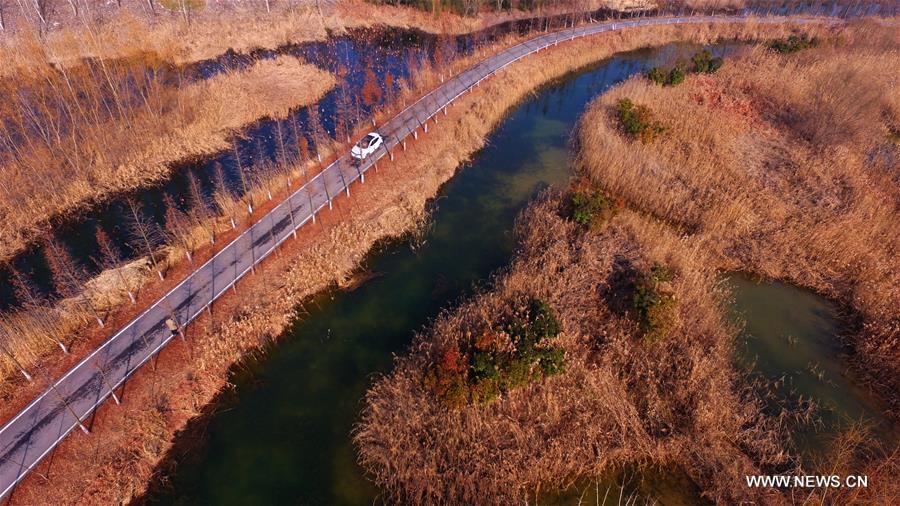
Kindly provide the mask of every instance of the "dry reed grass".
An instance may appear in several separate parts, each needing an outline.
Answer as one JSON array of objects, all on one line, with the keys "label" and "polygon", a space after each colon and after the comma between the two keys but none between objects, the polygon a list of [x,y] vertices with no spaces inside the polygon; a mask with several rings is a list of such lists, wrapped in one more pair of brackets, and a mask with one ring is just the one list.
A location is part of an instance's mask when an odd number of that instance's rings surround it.
[{"label": "dry reed grass", "polygon": [[342,33],[349,29],[382,26],[416,29],[435,34],[459,34],[472,32],[511,20],[562,13],[572,9],[591,10],[604,6],[615,8],[631,8],[646,4],[650,0],[594,0],[562,3],[545,7],[539,12],[513,10],[500,12],[484,11],[474,16],[462,16],[449,12],[430,13],[413,7],[372,3],[364,0],[337,0],[319,8],[313,2],[273,4],[269,13],[259,4],[232,4],[227,7],[212,5],[193,13],[188,23],[180,15],[150,16],[131,9],[119,9],[97,20],[80,20],[76,22],[64,22],[39,41],[30,29],[0,32],[0,77],[9,76],[41,64],[41,60],[20,58],[39,44],[51,63],[67,66],[80,63],[83,58],[103,58],[112,59],[150,56],[179,65],[183,65],[216,57],[229,50],[246,53],[259,48],[274,49],[285,45],[325,39],[331,33]]},{"label": "dry reed grass", "polygon": [[[424,204],[470,155],[482,146],[488,133],[502,119],[503,114],[534,87],[612,53],[681,39],[707,41],[721,37],[756,38],[762,35],[781,36],[787,29],[771,26],[713,25],[705,26],[641,28],[561,45],[516,63],[456,102],[431,130],[394,162],[367,177],[365,186],[355,187],[352,199],[319,220],[332,225],[304,229],[299,241],[286,243],[254,276],[240,283],[241,297],[227,297],[216,304],[212,317],[205,316],[189,329],[191,358],[161,362],[158,369],[141,371],[130,383],[124,409],[101,408],[100,422],[94,428],[90,441],[77,434],[62,443],[54,459],[54,479],[47,483],[34,473],[17,492],[22,501],[43,500],[61,503],[124,501],[143,490],[153,470],[179,430],[228,383],[228,367],[245,354],[265,346],[297,313],[297,303],[337,280],[348,279],[367,251],[383,238],[397,236],[417,227],[424,218]],[[166,354],[187,355],[185,348],[176,342]],[[149,418],[153,423],[135,422]]]},{"label": "dry reed grass", "polygon": [[[363,416],[354,437],[360,452],[360,462],[393,501],[414,504],[489,504],[522,502],[541,489],[563,488],[579,477],[596,476],[620,466],[679,467],[689,474],[708,498],[722,504],[743,501],[782,502],[776,493],[744,488],[743,476],[765,469],[791,469],[791,459],[781,451],[782,429],[761,415],[761,403],[742,390],[730,362],[736,329],[726,322],[719,305],[725,296],[703,252],[664,227],[625,210],[600,230],[588,232],[560,216],[561,200],[552,196],[531,205],[517,225],[520,249],[510,268],[495,281],[492,288],[452,312],[443,314],[426,334],[416,340],[409,355],[396,361],[394,371],[369,389]],[[498,326],[511,303],[524,297],[548,301],[560,318],[564,334],[557,343],[566,349],[566,371],[560,376],[514,391],[491,405],[449,409],[424,383],[424,375],[446,350],[465,346],[471,337]],[[638,275],[661,263],[676,273],[671,288],[677,302],[677,323],[663,340],[653,343],[641,339],[639,327],[628,310]]]},{"label": "dry reed grass", "polygon": [[[900,121],[900,60],[898,32],[875,23],[859,23],[824,41],[819,47],[784,57],[758,47],[729,62],[715,76],[693,76],[678,87],[659,87],[637,77],[599,98],[586,114],[579,133],[581,169],[599,185],[641,210],[681,228],[710,250],[722,269],[750,271],[802,285],[845,302],[862,320],[861,332],[849,340],[859,363],[880,394],[898,408],[900,387],[900,278],[896,268],[900,243],[900,181],[897,170],[900,151],[892,135]],[[616,101],[624,96],[649,107],[668,129],[659,140],[645,145],[627,141],[618,133],[610,112]]]},{"label": "dry reed grass", "polygon": [[[168,176],[172,163],[188,157],[213,153],[229,148],[228,139],[238,129],[263,117],[284,117],[291,108],[316,102],[336,82],[332,75],[290,56],[281,56],[272,60],[261,60],[243,71],[227,72],[180,88],[157,82],[147,86],[149,97],[133,107],[123,105],[127,119],[118,114],[93,122],[67,124],[67,119],[35,120],[35,127],[61,128],[60,137],[40,136],[28,126],[21,127],[34,136],[23,141],[9,141],[24,145],[3,157],[3,198],[0,202],[0,260],[8,260],[48,230],[55,220],[114,195],[159,181]],[[30,83],[7,83],[15,89],[6,90],[11,97],[30,89]],[[23,109],[10,112],[11,118],[21,118],[22,125],[30,125],[31,121]],[[51,69],[47,80],[59,78],[57,72]],[[5,105],[12,111],[17,106],[13,101]],[[92,102],[84,107],[99,106]]]}]

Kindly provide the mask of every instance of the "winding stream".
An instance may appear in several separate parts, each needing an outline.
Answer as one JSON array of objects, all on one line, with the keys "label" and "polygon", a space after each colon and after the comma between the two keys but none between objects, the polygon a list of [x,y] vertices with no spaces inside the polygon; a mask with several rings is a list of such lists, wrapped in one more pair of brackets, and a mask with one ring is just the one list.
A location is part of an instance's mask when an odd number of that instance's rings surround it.
[{"label": "winding stream", "polygon": [[[379,492],[358,467],[350,435],[365,393],[375,375],[388,373],[395,353],[403,353],[417,331],[489,278],[492,272],[508,263],[515,247],[511,232],[516,216],[541,188],[568,182],[567,143],[573,126],[591,98],[632,75],[692,54],[698,46],[673,43],[664,47],[622,53],[543,88],[513,110],[470,165],[447,183],[433,203],[431,225],[418,240],[398,239],[369,254],[363,267],[375,275],[352,291],[330,291],[302,305],[309,315],[296,321],[264,356],[233,368],[236,390],[223,393],[215,404],[217,413],[209,417],[201,449],[185,435],[168,458],[176,468],[170,482],[154,484],[146,501],[157,504],[371,504],[379,502]],[[735,312],[747,321],[746,344],[740,358],[770,379],[789,373],[794,390],[832,406],[837,419],[879,416],[877,408],[843,373],[834,339],[838,326],[831,306],[814,295],[777,283],[758,284],[734,275],[729,279],[735,288]],[[663,498],[665,504],[695,504],[698,499],[690,481],[670,473],[626,487],[627,493]],[[619,474],[591,488],[544,498],[540,502],[573,504],[589,496],[591,505],[604,497],[604,487],[613,487],[605,504],[617,503]],[[813,447],[821,447],[821,434],[833,434],[840,424],[807,436]],[[721,55],[728,46],[714,46],[713,51]]]},{"label": "winding stream", "polygon": [[604,90],[634,74],[694,53],[696,45],[677,44],[620,54],[544,88],[512,111],[471,165],[446,184],[433,205],[432,225],[416,248],[399,240],[370,255],[363,267],[380,275],[353,291],[327,293],[304,307],[313,314],[297,321],[261,361],[240,369],[236,375],[237,392],[221,400],[219,412],[210,422],[204,451],[179,463],[171,488],[159,487],[150,502],[182,504],[285,504],[370,504],[379,494],[357,465],[350,434],[373,374],[389,372],[392,353],[401,353],[409,345],[415,331],[424,327],[444,308],[472,292],[474,285],[486,283],[493,271],[509,263],[515,245],[511,232],[516,216],[541,188],[568,182],[567,144],[573,126],[589,101]]}]

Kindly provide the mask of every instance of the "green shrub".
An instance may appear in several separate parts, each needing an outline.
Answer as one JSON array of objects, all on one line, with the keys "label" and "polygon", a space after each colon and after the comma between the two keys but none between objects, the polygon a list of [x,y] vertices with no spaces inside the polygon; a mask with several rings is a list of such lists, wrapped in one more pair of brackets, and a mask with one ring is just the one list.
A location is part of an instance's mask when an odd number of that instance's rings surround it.
[{"label": "green shrub", "polygon": [[677,306],[674,294],[667,285],[672,279],[672,273],[663,266],[656,264],[651,268],[649,273],[643,276],[637,284],[633,299],[633,308],[640,324],[644,339],[649,342],[654,342],[665,338],[674,327],[677,321]]},{"label": "green shrub", "polygon": [[480,404],[487,404],[498,398],[500,391],[497,381],[493,379],[479,379],[471,388],[471,396],[473,403]]},{"label": "green shrub", "polygon": [[482,379],[491,379],[495,380],[499,378],[499,372],[495,363],[495,360],[492,354],[483,352],[475,352],[473,356],[471,368],[475,378]]},{"label": "green shrub", "polygon": [[565,350],[560,347],[551,347],[551,348],[540,349],[540,359],[539,363],[541,369],[545,377],[553,376],[564,372],[565,368]]},{"label": "green shrub", "polygon": [[655,120],[653,114],[646,106],[634,104],[629,98],[624,98],[619,100],[616,107],[617,115],[623,130],[632,138],[641,140],[641,142],[646,143],[652,142],[657,136],[664,132],[664,128],[659,122]]},{"label": "green shrub", "polygon": [[509,359],[504,365],[501,373],[500,380],[501,387],[506,392],[527,384],[532,380],[536,379],[532,371],[533,360],[529,360],[519,357]]},{"label": "green shrub", "polygon": [[769,42],[766,46],[770,49],[781,54],[787,54],[818,46],[818,41],[815,37],[811,38],[805,35],[800,36],[796,35],[792,35],[785,39],[777,39]]},{"label": "green shrub", "polygon": [[685,72],[683,68],[679,66],[675,66],[677,67],[672,68],[669,74],[667,83],[672,86],[677,85],[681,83],[685,80]]},{"label": "green shrub", "polygon": [[462,406],[466,404],[468,400],[468,386],[466,380],[461,374],[449,372],[437,365],[429,369],[426,374],[423,382],[425,387],[434,392],[443,404],[450,408],[454,408]]},{"label": "green shrub", "polygon": [[647,78],[652,82],[659,85],[664,85],[667,81],[667,74],[662,68],[658,67],[654,67],[647,73]]},{"label": "green shrub", "polygon": [[611,218],[615,213],[615,208],[612,202],[602,192],[596,191],[591,192],[575,192],[572,196],[571,200],[572,210],[572,219],[580,225],[587,227],[595,227],[603,224]]},{"label": "green shrub", "polygon": [[471,349],[465,352],[452,348],[444,352],[426,374],[423,383],[425,387],[435,393],[447,408],[455,408],[465,405],[469,400],[476,404],[486,404],[497,398],[499,394],[564,371],[564,349],[556,347],[546,347],[546,341],[555,337],[561,332],[561,325],[551,307],[541,300],[534,299],[529,302],[526,313],[512,318],[506,328],[516,348],[512,351],[500,351],[495,344],[497,332],[490,329],[480,334],[469,345]]},{"label": "green shrub", "polygon": [[724,61],[721,57],[713,57],[709,50],[702,50],[702,51],[695,53],[692,58],[693,66],[692,71],[695,73],[708,73],[710,74],[716,72],[723,65]]},{"label": "green shrub", "polygon": [[441,399],[444,405],[451,408],[457,408],[466,405],[468,401],[468,387],[465,381],[462,377],[457,375],[458,376],[453,377],[445,389],[441,397]]},{"label": "green shrub", "polygon": [[547,339],[553,338],[559,335],[561,331],[561,325],[552,309],[546,302],[536,299],[531,301],[529,313],[532,333],[537,336],[536,342],[540,343]]}]

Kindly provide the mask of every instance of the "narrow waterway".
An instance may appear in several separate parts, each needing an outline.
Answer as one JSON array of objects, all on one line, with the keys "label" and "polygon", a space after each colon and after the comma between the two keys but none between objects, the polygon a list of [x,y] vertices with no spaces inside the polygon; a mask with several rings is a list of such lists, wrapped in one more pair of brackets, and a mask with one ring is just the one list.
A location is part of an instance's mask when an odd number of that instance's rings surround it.
[{"label": "narrow waterway", "polygon": [[185,504],[372,504],[379,494],[357,465],[350,435],[373,375],[390,371],[392,353],[403,353],[415,334],[441,311],[472,292],[474,287],[487,282],[491,273],[509,262],[515,245],[511,233],[516,215],[543,186],[564,184],[570,176],[567,161],[567,143],[573,126],[591,98],[631,75],[694,53],[696,46],[679,44],[621,54],[544,88],[515,109],[491,137],[487,147],[443,189],[433,205],[432,225],[418,241],[397,241],[370,255],[364,268],[379,275],[354,291],[329,293],[304,306],[312,314],[297,321],[263,360],[241,369],[234,381],[238,391],[220,404],[220,412],[210,422],[204,451],[180,461],[172,484],[158,487],[150,502]]},{"label": "narrow waterway", "polygon": [[[363,266],[372,279],[352,291],[331,291],[303,304],[303,314],[263,357],[234,368],[235,390],[221,396],[199,451],[194,441],[179,441],[175,447],[191,449],[173,453],[175,472],[170,481],[156,483],[146,501],[161,504],[371,504],[379,501],[379,492],[358,467],[350,436],[365,393],[376,375],[390,371],[392,354],[403,353],[413,337],[441,312],[489,281],[491,273],[508,263],[515,248],[511,231],[517,214],[543,186],[564,184],[568,179],[567,143],[573,126],[591,98],[631,75],[692,55],[698,46],[676,44],[621,54],[545,87],[512,111],[474,161],[444,187],[432,206],[431,226],[416,238],[395,241],[370,254]],[[840,329],[834,305],[814,294],[780,283],[759,283],[735,274],[727,279],[734,291],[734,316],[746,324],[737,362],[771,380],[784,378],[778,393],[784,397],[803,395],[820,406],[820,423],[796,429],[800,448],[806,456],[822,450],[836,433],[858,419],[883,423],[878,406],[846,373],[836,335]],[[576,504],[580,501],[616,503],[621,495],[661,500],[665,504],[696,504],[700,499],[691,481],[676,470],[660,470],[655,474],[636,477],[623,470],[556,495],[541,497],[539,503]],[[721,54],[727,46],[711,48]]]}]

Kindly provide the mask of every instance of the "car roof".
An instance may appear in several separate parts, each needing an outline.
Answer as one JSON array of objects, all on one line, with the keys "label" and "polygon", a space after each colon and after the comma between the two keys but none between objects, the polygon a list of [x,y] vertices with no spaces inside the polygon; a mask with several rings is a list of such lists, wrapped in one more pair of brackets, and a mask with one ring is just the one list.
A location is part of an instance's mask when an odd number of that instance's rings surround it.
[{"label": "car roof", "polygon": [[381,136],[379,134],[375,132],[372,132],[367,135],[370,137],[376,138]]}]

